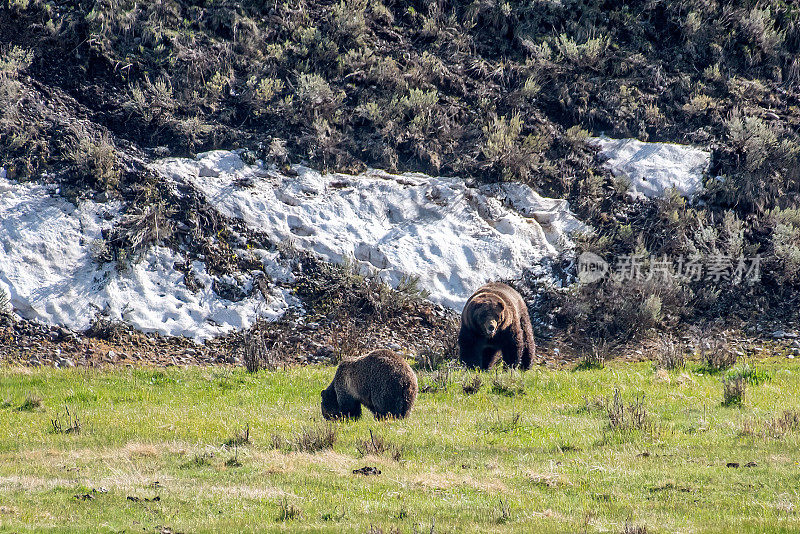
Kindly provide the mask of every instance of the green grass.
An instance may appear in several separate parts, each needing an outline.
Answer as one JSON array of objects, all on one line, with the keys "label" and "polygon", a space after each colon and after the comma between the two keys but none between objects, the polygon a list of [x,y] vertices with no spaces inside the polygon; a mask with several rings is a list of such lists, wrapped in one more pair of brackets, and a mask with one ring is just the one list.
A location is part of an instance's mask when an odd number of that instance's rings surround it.
[{"label": "green grass", "polygon": [[[0,368],[0,531],[100,531],[153,532],[165,527],[184,532],[259,530],[365,532],[372,526],[388,530],[436,532],[621,532],[626,524],[644,526],[651,532],[793,532],[800,528],[800,455],[797,425],[764,433],[767,422],[798,406],[800,363],[759,362],[772,379],[748,388],[744,407],[723,408],[721,377],[689,370],[656,375],[649,364],[607,364],[605,368],[580,371],[531,370],[523,375],[524,394],[493,393],[494,373],[485,373],[480,391],[467,396],[460,385],[475,374],[453,371],[447,389],[421,395],[409,419],[379,423],[368,414],[359,421],[336,423],[336,445],[315,453],[296,452],[298,434],[320,423],[319,394],[334,374],[332,367],[307,367],[249,375],[239,369],[201,368],[154,370],[115,369],[107,371]],[[624,425],[613,431],[599,397],[611,397],[617,387],[625,410],[643,393],[649,425]],[[389,454],[361,457],[371,432],[402,453],[398,462]],[[65,415],[66,406],[81,423],[79,432],[55,433],[51,420]],[[233,449],[222,445],[240,435],[249,424],[249,443]],[[382,472],[377,476],[354,475],[352,470],[373,465]],[[43,399],[36,410],[18,410],[30,397]]]}]

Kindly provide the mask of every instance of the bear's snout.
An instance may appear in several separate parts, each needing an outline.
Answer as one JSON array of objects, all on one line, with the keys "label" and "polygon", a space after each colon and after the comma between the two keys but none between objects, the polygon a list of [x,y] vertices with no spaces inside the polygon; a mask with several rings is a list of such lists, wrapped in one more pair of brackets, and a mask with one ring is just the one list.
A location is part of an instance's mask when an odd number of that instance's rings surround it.
[{"label": "bear's snout", "polygon": [[498,325],[497,321],[491,320],[484,324],[485,335],[490,338],[494,336],[497,331]]}]

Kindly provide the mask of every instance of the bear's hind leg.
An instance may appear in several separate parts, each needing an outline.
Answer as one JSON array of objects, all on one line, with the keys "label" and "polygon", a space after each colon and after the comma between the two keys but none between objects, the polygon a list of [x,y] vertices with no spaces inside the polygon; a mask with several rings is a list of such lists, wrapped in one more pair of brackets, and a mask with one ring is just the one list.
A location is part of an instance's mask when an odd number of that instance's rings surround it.
[{"label": "bear's hind leg", "polygon": [[524,344],[521,333],[511,330],[504,334],[501,345],[503,360],[508,367],[517,367],[521,365],[524,351]]},{"label": "bear's hind leg", "polygon": [[529,320],[523,322],[522,326],[523,334],[524,350],[522,355],[521,364],[522,368],[526,370],[530,368],[535,357],[535,341],[532,326]]}]

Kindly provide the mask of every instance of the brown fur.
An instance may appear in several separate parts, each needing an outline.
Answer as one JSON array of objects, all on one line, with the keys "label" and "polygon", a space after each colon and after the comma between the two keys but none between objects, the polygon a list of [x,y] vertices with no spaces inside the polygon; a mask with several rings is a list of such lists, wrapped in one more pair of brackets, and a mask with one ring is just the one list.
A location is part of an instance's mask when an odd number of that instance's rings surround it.
[{"label": "brown fur", "polygon": [[461,315],[461,325],[458,340],[459,344],[460,360],[468,366],[489,369],[501,359],[509,366],[518,366],[528,370],[535,355],[535,344],[532,327],[526,304],[518,292],[506,284],[493,282],[480,287],[468,300]]},{"label": "brown fur", "polygon": [[378,418],[392,417],[403,418],[409,414],[414,403],[418,392],[417,377],[403,357],[390,350],[379,349],[357,358],[341,362],[330,385],[321,394],[321,406],[323,417],[329,419],[347,417],[360,418],[362,404]]}]

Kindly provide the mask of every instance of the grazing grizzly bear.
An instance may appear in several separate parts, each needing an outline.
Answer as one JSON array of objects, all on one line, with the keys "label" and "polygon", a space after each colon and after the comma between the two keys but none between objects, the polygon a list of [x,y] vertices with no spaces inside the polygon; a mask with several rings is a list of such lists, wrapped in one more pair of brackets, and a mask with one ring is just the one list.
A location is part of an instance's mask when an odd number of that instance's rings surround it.
[{"label": "grazing grizzly bear", "polygon": [[378,418],[392,417],[403,418],[409,414],[414,403],[418,392],[417,377],[403,357],[390,350],[378,349],[358,358],[341,361],[332,382],[321,394],[321,404],[322,414],[325,419],[348,417],[357,418],[361,416],[361,404],[365,406]]},{"label": "grazing grizzly bear", "polygon": [[489,369],[501,359],[509,366],[519,366],[525,369],[529,368],[535,353],[535,344],[532,327],[527,308],[520,294],[507,284],[492,282],[480,287],[468,300],[462,312],[460,330],[458,339],[460,360],[468,366]]}]

